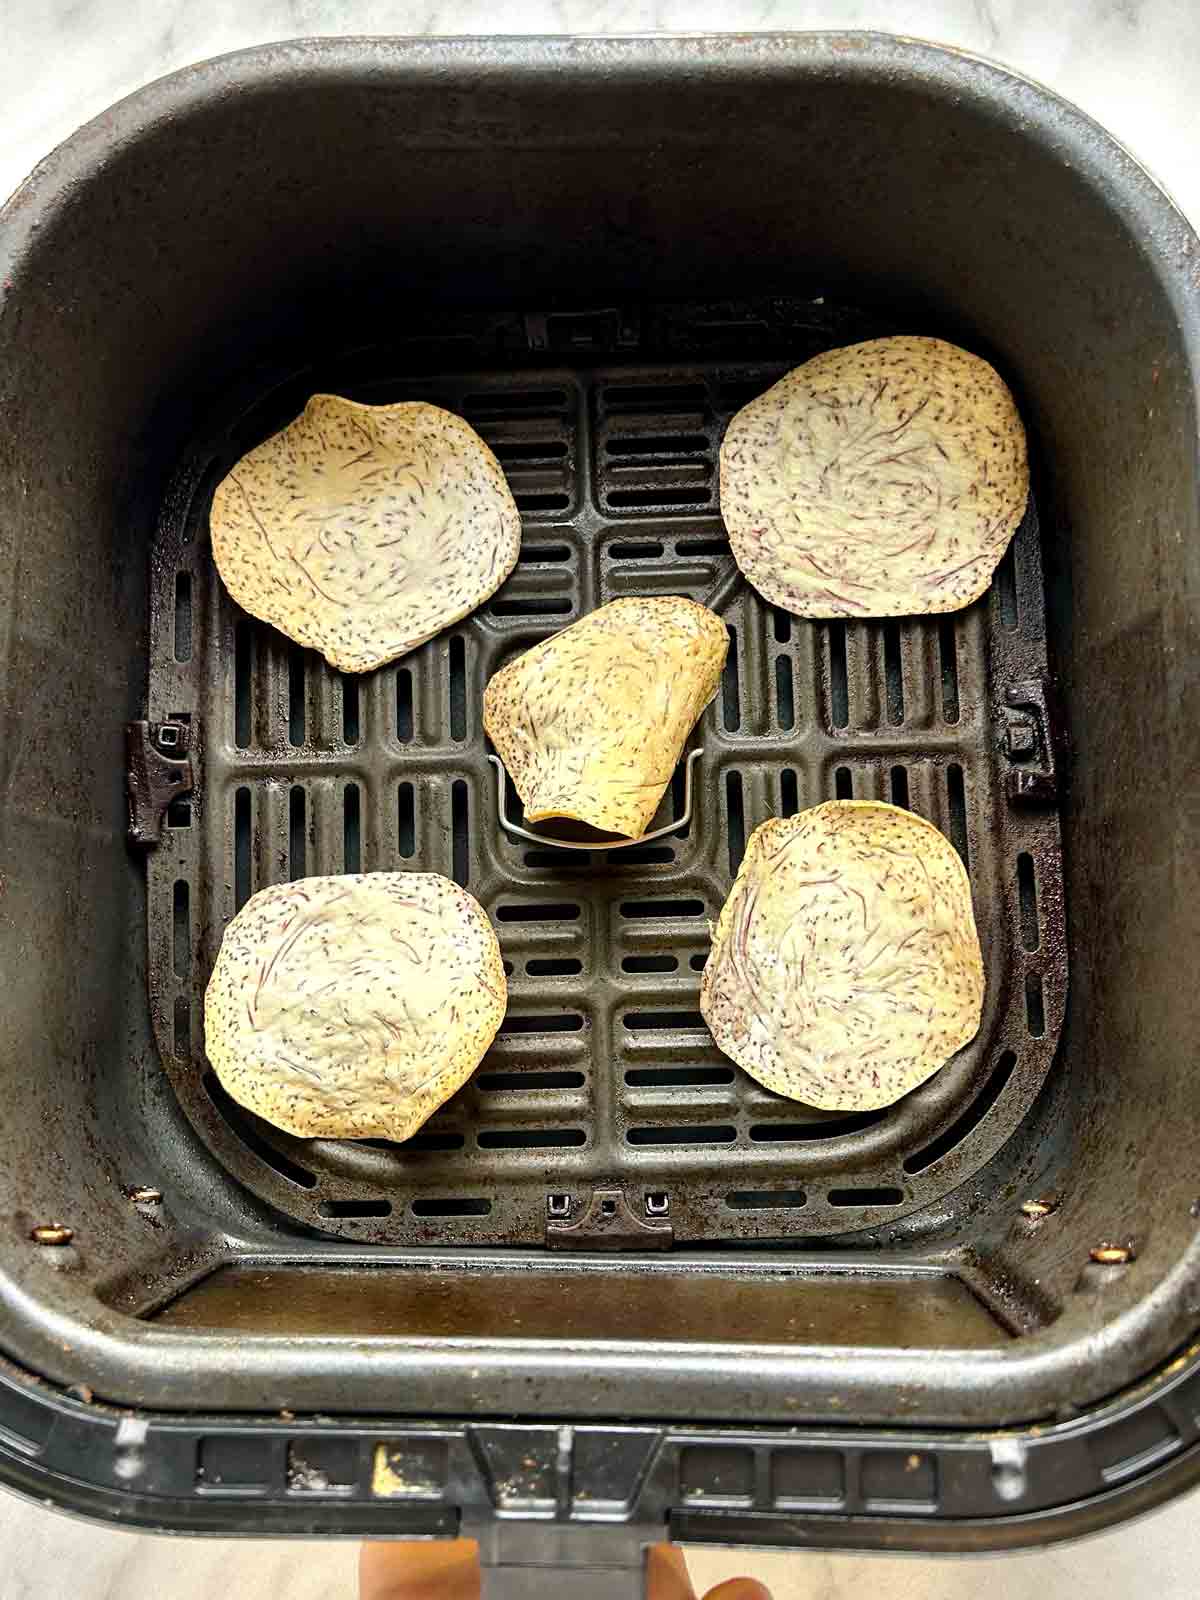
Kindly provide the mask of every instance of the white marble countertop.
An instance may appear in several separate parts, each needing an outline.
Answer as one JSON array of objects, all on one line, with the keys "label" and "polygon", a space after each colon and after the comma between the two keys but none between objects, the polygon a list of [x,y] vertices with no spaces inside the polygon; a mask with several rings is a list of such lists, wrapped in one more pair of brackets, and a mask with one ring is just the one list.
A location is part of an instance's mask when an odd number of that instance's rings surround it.
[{"label": "white marble countertop", "polygon": [[[143,83],[205,57],[264,42],[324,34],[628,33],[867,28],[924,37],[992,57],[1050,85],[1103,123],[1165,184],[1193,221],[1200,225],[1200,0],[819,0],[450,0],[118,0],[0,0],[0,194],[7,194],[45,153],[82,123]],[[764,1557],[708,1551],[692,1563],[699,1587],[748,1570],[773,1586],[775,1600],[863,1600],[965,1600],[1001,1586],[1009,1600],[1066,1600],[1086,1591],[1109,1600],[1150,1593],[1160,1600],[1192,1597],[1200,1561],[1200,1524],[1193,1499],[1077,1547],[1002,1558],[947,1561],[812,1554]],[[159,1539],[68,1521],[0,1492],[0,1596],[7,1600],[138,1600],[160,1593],[174,1600],[349,1597],[354,1595],[355,1546]]]}]

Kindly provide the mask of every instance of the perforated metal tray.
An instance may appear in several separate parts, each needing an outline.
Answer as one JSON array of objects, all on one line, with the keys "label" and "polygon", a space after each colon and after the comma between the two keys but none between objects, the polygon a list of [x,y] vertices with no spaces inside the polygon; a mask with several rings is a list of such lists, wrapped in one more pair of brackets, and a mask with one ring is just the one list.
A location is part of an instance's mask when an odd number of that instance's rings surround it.
[{"label": "perforated metal tray", "polygon": [[[596,1188],[621,1190],[633,1214],[673,1228],[675,1240],[784,1239],[870,1228],[932,1203],[978,1170],[1017,1126],[1051,1066],[1065,1001],[1066,959],[1052,725],[1040,694],[1046,668],[1039,533],[1032,507],[987,596],[953,618],[813,625],[771,609],[738,575],[717,510],[716,450],[730,415],[803,355],[864,333],[826,309],[773,304],[765,311],[662,313],[653,327],[619,312],[472,322],[458,337],[469,358],[489,348],[501,367],[418,376],[422,345],[366,352],[251,393],[195,448],[165,509],[153,566],[150,717],[191,720],[198,780],[193,797],[172,807],[162,845],[149,856],[149,984],[162,1060],[188,1118],[233,1176],[298,1223],[359,1241],[507,1243],[542,1241],[548,1224],[585,1218]],[[762,1090],[716,1049],[696,1009],[709,932],[751,830],[764,819],[837,795],[907,804],[947,832],[968,862],[989,982],[979,1037],[927,1084],[889,1111],[852,1117],[818,1112]],[[399,868],[441,870],[471,889],[495,921],[511,976],[508,1020],[473,1080],[406,1144],[295,1140],[240,1110],[223,1092],[202,1056],[202,996],[225,924],[250,893],[290,875]],[[499,454],[524,515],[519,568],[489,604],[394,666],[361,679],[343,677],[235,607],[215,575],[206,528],[211,489],[238,456],[287,420],[319,388],[376,401],[424,397],[467,416]],[[685,594],[719,611],[732,641],[722,692],[700,723],[697,814],[683,835],[605,856],[532,848],[500,832],[479,709],[483,685],[505,660],[618,594]],[[718,345],[763,352],[754,360],[696,356],[715,325]],[[659,818],[681,799],[678,781]]]}]

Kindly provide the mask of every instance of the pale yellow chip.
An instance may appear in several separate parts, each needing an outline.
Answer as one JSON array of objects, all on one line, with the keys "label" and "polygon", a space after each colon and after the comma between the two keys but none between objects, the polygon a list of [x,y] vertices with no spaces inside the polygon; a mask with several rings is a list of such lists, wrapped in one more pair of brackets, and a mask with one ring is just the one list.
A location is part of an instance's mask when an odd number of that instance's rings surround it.
[{"label": "pale yellow chip", "polygon": [[497,1032],[507,1005],[506,979],[496,936],[480,904],[460,886],[433,872],[313,877],[270,887],[254,895],[227,926],[205,999],[206,1053],[224,1088],[239,1104],[295,1136],[405,1140],[471,1076]]},{"label": "pale yellow chip", "polygon": [[988,362],[941,339],[897,336],[825,352],[794,370],[738,412],[730,424],[720,451],[720,502],[736,562],[751,584],[772,604],[806,617],[876,617],[948,612],[964,607],[984,592],[1025,511],[1029,487],[1025,433],[1011,392]]},{"label": "pale yellow chip", "polygon": [[700,1008],[719,1047],[767,1088],[820,1109],[863,1111],[890,1105],[935,1073],[977,1034],[982,1014],[984,975],[967,874],[953,845],[935,826],[903,809],[876,802],[836,801],[760,825],[750,837],[740,870],[718,920],[701,984]]},{"label": "pale yellow chip", "polygon": [[716,693],[728,648],[727,628],[715,614],[690,599],[668,597],[616,599],[529,650],[490,679],[484,695],[483,722],[524,804],[527,821],[569,817],[606,832],[636,838],[646,831],[670,780],[690,730]]},{"label": "pale yellow chip", "polygon": [[516,564],[522,535],[519,512],[500,466],[486,442],[461,418],[423,401],[374,406],[320,393],[293,423],[245,455],[215,490],[210,518],[214,561],[237,604],[347,672],[367,672],[401,656],[474,610],[500,586]]}]

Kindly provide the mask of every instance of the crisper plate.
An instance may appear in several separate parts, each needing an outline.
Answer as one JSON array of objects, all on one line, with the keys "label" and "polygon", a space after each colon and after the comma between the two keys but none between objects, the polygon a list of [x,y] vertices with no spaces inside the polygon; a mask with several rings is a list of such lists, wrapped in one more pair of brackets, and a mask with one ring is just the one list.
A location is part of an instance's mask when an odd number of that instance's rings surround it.
[{"label": "crisper plate", "polygon": [[[580,1244],[611,1224],[611,1195],[620,1197],[621,1243],[790,1238],[874,1227],[936,1200],[981,1168],[1019,1123],[1051,1065],[1066,996],[1066,955],[1052,727],[1028,689],[1046,674],[1039,532],[1032,507],[987,596],[948,619],[814,625],[770,608],[738,575],[717,510],[717,446],[731,414],[800,358],[848,338],[834,318],[773,307],[780,329],[766,360],[698,358],[700,319],[662,317],[653,345],[687,353],[672,360],[619,353],[651,336],[614,313],[606,352],[526,316],[527,350],[498,369],[420,375],[419,346],[372,351],[262,387],[196,446],[168,500],[153,561],[149,717],[190,719],[198,780],[191,799],[172,806],[162,844],[148,856],[150,993],[165,1071],[197,1132],[237,1181],[299,1223],[359,1241],[528,1244],[575,1222]],[[762,1089],[715,1048],[696,1007],[709,930],[756,824],[834,796],[884,799],[907,805],[945,830],[968,862],[989,984],[979,1037],[929,1082],[887,1111],[851,1116],[813,1111]],[[224,1094],[203,1057],[202,997],[225,924],[252,891],[303,874],[408,869],[446,872],[477,895],[497,927],[510,976],[509,1016],[475,1077],[408,1142],[296,1140],[241,1110]],[[466,416],[497,452],[524,515],[520,565],[490,603],[392,667],[346,678],[236,607],[214,573],[206,523],[213,486],[240,455],[291,417],[320,388],[374,401],[426,398]],[[533,846],[500,831],[480,716],[483,685],[506,660],[612,597],[682,593],[719,611],[732,642],[721,691],[697,728],[696,816],[682,833],[608,855]],[[530,347],[581,343],[579,356],[532,369]],[[761,350],[769,319],[747,325],[748,348]],[[682,799],[682,766],[656,827]],[[487,342],[476,327],[467,360]]]}]

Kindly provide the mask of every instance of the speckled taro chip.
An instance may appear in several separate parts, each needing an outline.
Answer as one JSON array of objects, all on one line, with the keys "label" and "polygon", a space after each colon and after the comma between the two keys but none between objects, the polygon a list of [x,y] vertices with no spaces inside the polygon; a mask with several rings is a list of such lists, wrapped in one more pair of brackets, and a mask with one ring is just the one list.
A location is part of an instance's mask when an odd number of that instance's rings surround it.
[{"label": "speckled taro chip", "polygon": [[206,1052],[223,1086],[238,1103],[288,1132],[303,1137],[407,1139],[474,1071],[497,1031],[506,1009],[506,980],[496,935],[478,902],[457,884],[432,872],[311,877],[267,888],[252,897],[226,928],[204,1003]]},{"label": "speckled taro chip", "polygon": [[1029,485],[1025,434],[1012,394],[989,363],[941,339],[894,336],[827,352],[798,367],[737,413],[728,428],[720,453],[720,504],[737,564],[754,587],[772,604],[807,617],[876,617],[948,612],[964,607],[983,593],[1025,510]]},{"label": "speckled taro chip", "polygon": [[727,627],[714,613],[687,598],[622,598],[603,606],[511,662],[489,681],[484,695],[483,722],[524,804],[527,821],[568,817],[609,833],[636,838],[646,831],[669,782],[691,728],[716,694],[728,648]]},{"label": "speckled taro chip", "polygon": [[244,456],[215,490],[210,519],[214,558],[222,579],[238,604],[298,642],[318,650],[339,670],[365,673],[401,656],[476,608],[498,588],[516,564],[521,534],[519,513],[500,466],[490,449],[465,420],[422,401],[374,406],[320,393],[294,422]]},{"label": "speckled taro chip", "polygon": [[701,984],[700,1008],[719,1047],[769,1090],[826,1110],[864,1111],[890,1105],[931,1076],[975,1036],[981,1021],[984,975],[967,874],[954,847],[936,827],[907,811],[880,802],[836,801],[760,825],[750,838],[740,870],[719,917]]}]

